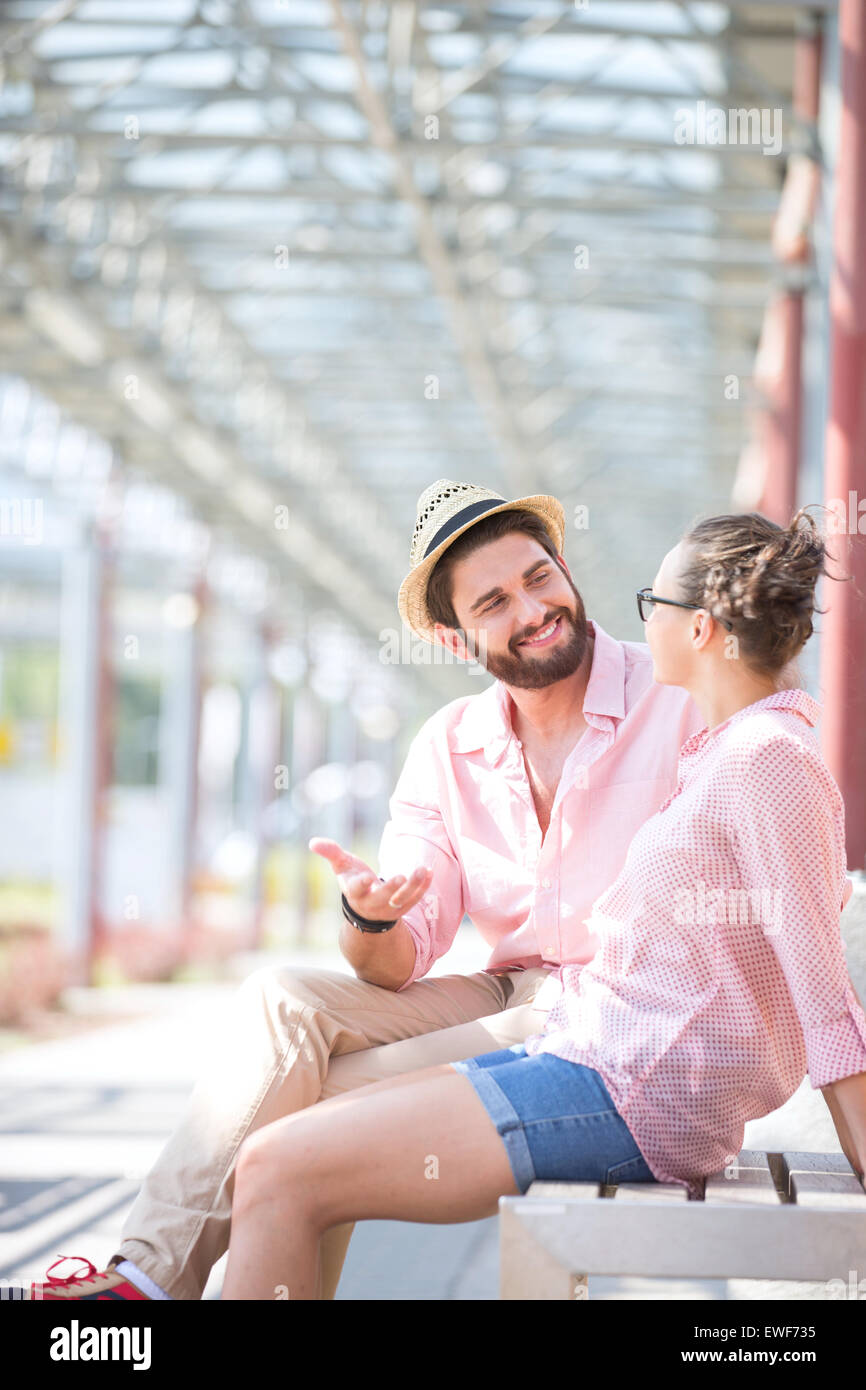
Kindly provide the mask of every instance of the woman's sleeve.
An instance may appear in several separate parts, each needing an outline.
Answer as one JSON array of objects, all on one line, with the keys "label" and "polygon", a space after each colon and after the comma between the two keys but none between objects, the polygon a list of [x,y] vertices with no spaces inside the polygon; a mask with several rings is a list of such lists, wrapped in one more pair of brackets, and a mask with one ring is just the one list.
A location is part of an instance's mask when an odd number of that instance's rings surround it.
[{"label": "woman's sleeve", "polygon": [[846,964],[840,926],[845,880],[844,811],[839,791],[818,753],[783,735],[769,741],[751,756],[739,782],[733,831],[745,890],[762,890],[774,907],[764,920],[764,930],[780,964],[803,1031],[811,1086],[816,1089],[866,1069],[866,1016],[855,994]]},{"label": "woman's sleeve", "polygon": [[390,818],[383,831],[378,852],[379,872],[384,879],[397,874],[409,875],[420,866],[432,869],[431,883],[423,898],[402,917],[415,942],[416,958],[412,973],[400,988],[404,989],[429,971],[434,962],[450,948],[464,915],[461,866],[455,855],[443,818],[436,792],[438,757],[435,741],[424,727],[413,742],[389,804]]}]

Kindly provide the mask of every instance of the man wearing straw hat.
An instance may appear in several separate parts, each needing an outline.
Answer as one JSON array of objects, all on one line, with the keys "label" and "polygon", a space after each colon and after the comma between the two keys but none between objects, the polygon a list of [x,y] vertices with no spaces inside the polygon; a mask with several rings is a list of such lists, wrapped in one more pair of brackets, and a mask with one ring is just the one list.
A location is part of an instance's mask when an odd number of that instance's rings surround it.
[{"label": "man wearing straw hat", "polygon": [[[314,839],[309,846],[330,862],[342,894],[341,949],[356,975],[309,968],[263,968],[246,980],[182,1120],[144,1181],[108,1270],[57,1276],[31,1290],[32,1297],[85,1299],[200,1298],[212,1267],[228,1247],[236,1157],[251,1132],[328,1097],[389,1077],[511,1046],[538,1032],[559,989],[557,967],[591,960],[598,942],[584,923],[594,899],[617,877],[633,835],[675,788],[679,748],[704,722],[681,687],[654,685],[648,647],[613,639],[586,614],[563,557],[565,524],[562,505],[549,495],[507,500],[483,487],[439,479],[419,499],[409,572],[398,593],[399,614],[416,634],[467,660],[479,659],[496,680],[484,691],[452,701],[427,721],[414,739],[392,798],[375,871],[334,841]],[[447,952],[467,913],[491,952],[476,973],[427,976],[432,965]],[[353,1226],[329,1229],[321,1243],[323,1297],[333,1298]]]}]

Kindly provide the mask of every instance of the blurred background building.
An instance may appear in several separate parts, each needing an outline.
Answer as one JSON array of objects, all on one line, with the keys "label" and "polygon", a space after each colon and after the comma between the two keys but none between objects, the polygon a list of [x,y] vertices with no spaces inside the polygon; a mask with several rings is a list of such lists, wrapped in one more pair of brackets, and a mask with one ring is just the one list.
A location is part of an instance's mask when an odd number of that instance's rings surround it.
[{"label": "blurred background building", "polygon": [[[416,3],[412,0],[5,0],[0,20],[0,1021],[55,993],[64,982],[168,978],[236,951],[336,940],[332,873],[305,848],[310,834],[330,835],[372,860],[406,744],[435,707],[488,683],[411,640],[395,611],[419,493],[438,477],[481,483],[508,497],[550,491],[562,499],[570,525],[565,554],[590,615],[617,637],[642,640],[633,591],[651,582],[661,557],[696,516],[754,508],[785,522],[799,503],[846,500],[846,561],[862,582],[865,527],[866,5],[836,3]],[[866,859],[866,622],[861,588],[822,596],[833,605],[803,663],[804,679],[827,707],[827,754],[847,800],[852,871]]]}]

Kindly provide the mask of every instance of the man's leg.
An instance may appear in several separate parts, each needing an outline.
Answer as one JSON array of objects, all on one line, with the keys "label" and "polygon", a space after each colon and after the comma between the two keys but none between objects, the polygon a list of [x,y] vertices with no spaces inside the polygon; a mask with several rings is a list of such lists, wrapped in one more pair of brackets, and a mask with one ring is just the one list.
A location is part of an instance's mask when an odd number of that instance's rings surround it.
[{"label": "man's leg", "polygon": [[[496,1014],[467,1023],[391,1044],[332,1058],[320,1099],[324,1100],[353,1089],[444,1062],[458,1061],[523,1042],[531,1035],[543,1031],[547,1010],[533,1009],[533,998],[549,972],[541,968],[508,974],[511,986],[505,1008]],[[334,1299],[354,1227],[354,1222],[330,1227],[321,1238],[320,1259],[322,1299]]]},{"label": "man's leg", "polygon": [[[226,1027],[215,1041],[212,1059],[193,1091],[184,1116],[146,1178],[127,1219],[113,1261],[129,1260],[174,1299],[199,1299],[213,1265],[227,1249],[237,1152],[243,1140],[258,1128],[319,1101],[332,1057],[452,1028],[503,1009],[511,993],[510,979],[479,972],[471,976],[449,975],[419,980],[400,994],[334,971],[268,968],[253,973],[237,991]],[[367,1084],[364,1076],[353,1084]]]}]

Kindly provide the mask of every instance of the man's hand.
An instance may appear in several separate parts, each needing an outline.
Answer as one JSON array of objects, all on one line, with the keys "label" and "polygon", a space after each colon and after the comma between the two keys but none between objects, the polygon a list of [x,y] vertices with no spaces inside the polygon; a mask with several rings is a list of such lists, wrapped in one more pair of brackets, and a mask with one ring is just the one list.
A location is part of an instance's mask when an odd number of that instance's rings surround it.
[{"label": "man's hand", "polygon": [[359,858],[342,849],[335,841],[321,838],[314,838],[309,841],[310,850],[320,855],[330,863],[350,907],[362,917],[375,921],[387,921],[399,918],[416,904],[426,891],[432,878],[432,871],[426,867],[415,870],[408,879],[399,874],[384,882]]},{"label": "man's hand", "polygon": [[362,933],[341,919],[340,948],[359,978],[391,990],[399,990],[411,975],[416,961],[416,948],[413,935],[401,916],[418,902],[432,881],[432,869],[417,869],[408,880],[400,874],[383,883],[363,861],[344,850],[333,840],[314,838],[309,841],[309,849],[328,860],[350,907],[359,915],[373,921],[396,921],[392,929],[379,933]]}]

